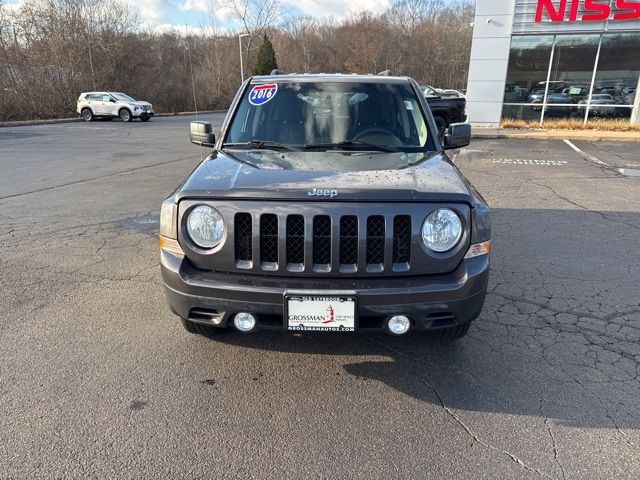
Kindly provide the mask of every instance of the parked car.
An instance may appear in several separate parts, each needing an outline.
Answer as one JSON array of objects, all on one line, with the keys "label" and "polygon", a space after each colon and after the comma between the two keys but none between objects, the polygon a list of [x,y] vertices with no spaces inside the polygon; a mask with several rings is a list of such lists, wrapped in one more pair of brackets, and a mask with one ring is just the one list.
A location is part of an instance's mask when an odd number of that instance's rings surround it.
[{"label": "parked car", "polygon": [[[547,104],[553,106],[547,106],[547,113],[564,116],[571,114],[574,108],[572,99],[569,94],[559,93],[548,93],[547,98]],[[542,108],[544,93],[541,98],[536,96],[532,103],[537,105],[530,107],[535,111],[540,111]]]},{"label": "parked car", "polygon": [[466,108],[466,97],[443,97],[439,91],[430,86],[426,85],[421,88],[428,103],[437,125],[438,132],[443,135],[447,127],[453,123],[461,123],[466,121],[467,117],[465,112]]},{"label": "parked car", "polygon": [[154,116],[154,111],[151,103],[144,101],[138,101],[123,93],[113,92],[86,92],[79,95],[77,103],[77,111],[85,121],[91,121],[96,118],[120,118],[123,122],[128,122],[135,118],[139,119],[146,122]]},{"label": "parked car", "polygon": [[[606,117],[611,116],[615,116],[617,110],[614,99],[610,94],[593,94],[591,100],[591,104],[589,108],[589,114],[595,116],[601,116]],[[587,107],[588,99],[584,99],[579,102],[578,108],[583,116]]]},{"label": "parked car", "polygon": [[457,90],[451,89],[444,89],[440,94],[443,98],[456,97],[465,97],[465,94]]},{"label": "parked car", "polygon": [[220,138],[216,138],[209,122],[193,122],[190,126],[191,142],[214,150],[162,204],[160,219],[160,262],[168,303],[189,332],[210,335],[230,326],[244,333],[262,329],[345,332],[382,330],[397,336],[413,331],[431,331],[448,340],[464,336],[482,308],[487,288],[491,239],[488,205],[450,160],[444,151],[469,145],[471,128],[468,124],[451,124],[442,140],[420,86],[410,78],[369,75],[284,74],[249,78],[241,87],[223,123]]}]

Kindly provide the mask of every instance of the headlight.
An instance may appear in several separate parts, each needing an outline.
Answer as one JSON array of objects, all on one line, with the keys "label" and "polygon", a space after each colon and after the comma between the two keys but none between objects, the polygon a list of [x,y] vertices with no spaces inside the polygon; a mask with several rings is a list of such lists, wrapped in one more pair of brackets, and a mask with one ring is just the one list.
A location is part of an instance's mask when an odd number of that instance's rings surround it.
[{"label": "headlight", "polygon": [[221,241],[223,237],[225,228],[223,219],[220,213],[215,209],[206,205],[199,205],[192,209],[189,214],[187,220],[187,231],[192,241],[198,246],[202,248],[209,249],[218,245]]},{"label": "headlight", "polygon": [[459,241],[462,235],[462,224],[460,218],[453,210],[446,208],[441,208],[432,212],[426,219],[422,228],[422,238],[425,245],[430,249],[436,252],[445,252],[451,250]]}]

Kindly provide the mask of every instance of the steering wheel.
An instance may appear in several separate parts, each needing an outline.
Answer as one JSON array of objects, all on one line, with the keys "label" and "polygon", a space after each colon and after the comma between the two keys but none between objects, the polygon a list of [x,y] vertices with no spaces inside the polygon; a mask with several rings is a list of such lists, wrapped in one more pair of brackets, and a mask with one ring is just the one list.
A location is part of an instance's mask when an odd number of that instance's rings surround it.
[{"label": "steering wheel", "polygon": [[354,136],[353,140],[359,140],[363,137],[369,137],[378,135],[392,139],[392,141],[388,144],[396,145],[400,143],[398,137],[389,130],[384,128],[378,127],[373,127],[364,130],[358,133]]}]

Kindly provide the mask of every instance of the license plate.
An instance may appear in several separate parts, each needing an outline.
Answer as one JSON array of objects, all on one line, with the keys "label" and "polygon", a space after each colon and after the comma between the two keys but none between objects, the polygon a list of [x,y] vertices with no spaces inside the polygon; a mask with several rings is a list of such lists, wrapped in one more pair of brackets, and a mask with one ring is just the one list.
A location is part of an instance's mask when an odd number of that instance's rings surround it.
[{"label": "license plate", "polygon": [[287,295],[285,299],[288,331],[334,331],[347,332],[355,330],[356,296],[325,296],[303,295]]}]

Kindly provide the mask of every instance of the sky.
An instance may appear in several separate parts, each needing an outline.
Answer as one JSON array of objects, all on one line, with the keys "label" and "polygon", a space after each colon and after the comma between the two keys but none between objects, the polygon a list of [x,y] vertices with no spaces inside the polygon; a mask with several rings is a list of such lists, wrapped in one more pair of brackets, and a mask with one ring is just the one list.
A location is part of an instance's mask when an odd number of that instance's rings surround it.
[{"label": "sky", "polygon": [[[137,9],[144,26],[155,29],[168,30],[188,31],[195,34],[201,31],[203,25],[211,25],[213,11],[216,27],[226,31],[239,30],[240,26],[231,16],[229,10],[223,6],[224,0],[125,0]],[[319,18],[332,16],[338,18],[365,10],[376,11],[383,11],[389,7],[394,0],[283,0],[290,14],[311,16]],[[19,5],[23,0],[6,0],[6,3],[14,7]]]}]

